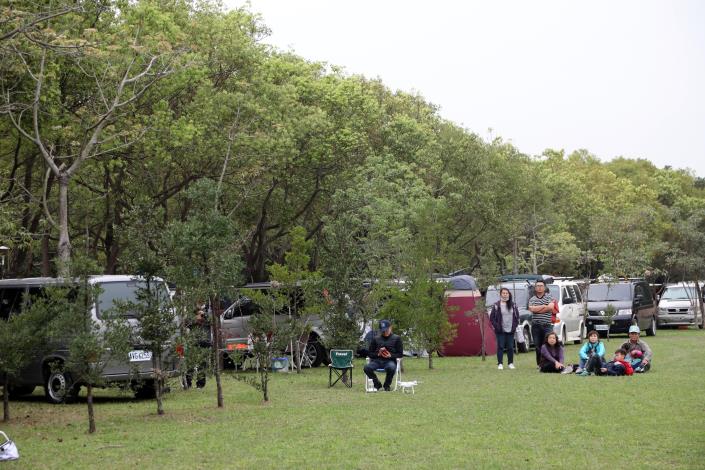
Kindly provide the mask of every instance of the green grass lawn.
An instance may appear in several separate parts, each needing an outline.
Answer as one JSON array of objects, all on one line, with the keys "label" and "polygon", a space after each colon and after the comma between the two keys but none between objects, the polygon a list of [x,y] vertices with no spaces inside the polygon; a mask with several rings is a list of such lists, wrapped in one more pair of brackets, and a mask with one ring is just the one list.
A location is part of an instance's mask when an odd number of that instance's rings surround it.
[{"label": "green grass lawn", "polygon": [[[33,396],[12,403],[13,421],[0,425],[17,443],[21,456],[20,461],[0,464],[4,469],[24,468],[173,468],[464,468],[705,468],[705,332],[698,330],[670,330],[647,339],[655,353],[654,367],[650,373],[628,377],[584,377],[537,373],[533,353],[518,355],[516,370],[497,371],[494,358],[434,358],[435,370],[427,370],[427,360],[407,359],[405,378],[421,380],[415,395],[398,393],[364,394],[360,360],[356,365],[353,388],[327,388],[328,368],[308,369],[302,374],[276,374],[271,381],[271,402],[264,405],[257,390],[228,376],[224,377],[225,409],[216,409],[214,383],[210,379],[206,390],[173,391],[165,401],[166,416],[156,416],[154,401],[136,400],[115,390],[99,391],[96,406],[98,432],[88,436],[85,399],[76,404],[55,406],[44,403],[38,389]],[[566,347],[567,363],[577,358],[578,346]],[[617,348],[625,338],[619,337],[606,344],[608,352]]]}]

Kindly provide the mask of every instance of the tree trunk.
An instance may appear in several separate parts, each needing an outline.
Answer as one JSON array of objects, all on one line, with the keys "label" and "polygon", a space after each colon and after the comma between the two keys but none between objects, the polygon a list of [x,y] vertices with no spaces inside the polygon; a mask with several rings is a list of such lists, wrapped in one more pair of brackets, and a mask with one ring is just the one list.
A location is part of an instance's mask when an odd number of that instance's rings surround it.
[{"label": "tree trunk", "polygon": [[265,365],[262,369],[261,376],[262,380],[262,384],[263,398],[264,402],[268,402],[269,400],[268,389],[268,372],[267,365]]},{"label": "tree trunk", "polygon": [[157,413],[159,416],[164,415],[163,403],[162,398],[162,394],[161,353],[153,352],[154,372],[154,378],[155,394],[157,405]]},{"label": "tree trunk", "polygon": [[88,410],[89,428],[88,430],[89,434],[95,433],[96,429],[94,410],[93,403],[93,388],[92,384],[88,383],[87,386],[87,404]]},{"label": "tree trunk", "polygon": [[[700,283],[696,279],[695,283],[696,293],[698,301],[700,312],[701,317],[700,318],[700,329],[705,328],[705,305],[703,301],[703,298],[701,294],[701,287]],[[697,321],[697,317],[695,320]]]},{"label": "tree trunk", "polygon": [[217,397],[217,404],[218,408],[222,408],[224,406],[223,401],[223,395],[221,379],[221,367],[220,340],[220,328],[219,317],[215,310],[213,302],[211,298],[211,325],[213,342],[212,340],[212,354],[214,361],[214,374],[216,383]]},{"label": "tree trunk", "polygon": [[9,397],[9,377],[6,373],[4,376],[3,391],[3,422],[7,422],[10,420]]},{"label": "tree trunk", "polygon": [[58,260],[58,273],[59,277],[68,277],[70,274],[71,248],[68,225],[68,189],[70,178],[63,172],[58,178],[59,184],[59,239],[57,252]]},{"label": "tree trunk", "polygon": [[428,365],[429,369],[433,369],[433,361],[432,357],[433,355],[433,351],[429,351],[428,356]]},{"label": "tree trunk", "polygon": [[[297,364],[296,371],[297,373],[301,373],[302,366],[303,360],[303,354],[305,353],[305,349],[303,353],[302,354],[301,347],[301,341],[297,340],[295,345],[294,347],[295,351],[295,355],[297,359]],[[294,362],[292,355],[292,368],[294,365],[295,360]]]}]

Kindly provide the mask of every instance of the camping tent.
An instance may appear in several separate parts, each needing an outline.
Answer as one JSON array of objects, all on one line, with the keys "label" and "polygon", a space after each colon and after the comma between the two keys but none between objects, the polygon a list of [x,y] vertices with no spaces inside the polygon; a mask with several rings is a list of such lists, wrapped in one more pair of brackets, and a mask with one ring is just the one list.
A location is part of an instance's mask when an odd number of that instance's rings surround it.
[{"label": "camping tent", "polygon": [[481,299],[481,295],[474,277],[467,275],[452,276],[447,281],[451,287],[446,292],[447,303],[446,308],[450,322],[457,327],[455,339],[443,345],[443,354],[449,356],[468,356],[481,355],[483,331],[485,342],[485,354],[491,355],[496,353],[496,340],[484,307],[476,311],[476,306]]}]

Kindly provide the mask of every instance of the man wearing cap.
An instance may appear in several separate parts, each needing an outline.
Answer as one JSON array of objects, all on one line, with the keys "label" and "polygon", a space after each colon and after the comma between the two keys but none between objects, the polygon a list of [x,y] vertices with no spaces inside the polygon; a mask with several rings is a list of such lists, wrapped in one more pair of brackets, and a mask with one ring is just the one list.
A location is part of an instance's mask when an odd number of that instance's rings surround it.
[{"label": "man wearing cap", "polygon": [[629,327],[629,341],[625,342],[620,349],[624,349],[627,353],[628,358],[632,356],[632,351],[636,350],[641,351],[642,355],[640,366],[634,372],[645,372],[650,369],[652,357],[652,351],[646,342],[640,339],[640,329],[636,324]]},{"label": "man wearing cap", "polygon": [[[375,389],[378,390],[383,386],[385,391],[390,391],[390,387],[396,371],[396,359],[403,357],[403,344],[400,336],[392,333],[392,328],[390,320],[381,320],[379,323],[380,335],[374,337],[371,342],[368,355],[370,362],[364,366],[364,372],[373,382]],[[375,373],[376,368],[385,370],[386,374],[384,385],[381,384]]]}]

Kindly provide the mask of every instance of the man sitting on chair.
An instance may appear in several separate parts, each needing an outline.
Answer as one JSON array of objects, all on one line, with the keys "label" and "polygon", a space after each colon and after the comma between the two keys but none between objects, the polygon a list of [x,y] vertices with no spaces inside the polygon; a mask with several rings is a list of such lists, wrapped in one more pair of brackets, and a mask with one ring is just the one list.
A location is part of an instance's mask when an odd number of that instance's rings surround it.
[{"label": "man sitting on chair", "polygon": [[396,359],[403,357],[403,348],[401,336],[392,333],[392,328],[390,320],[380,320],[379,325],[381,334],[373,338],[370,344],[368,357],[370,358],[370,362],[364,366],[364,372],[373,382],[375,389],[379,390],[382,386],[375,373],[375,369],[383,369],[386,373],[384,385],[384,391],[390,391],[390,387],[396,371]]}]

